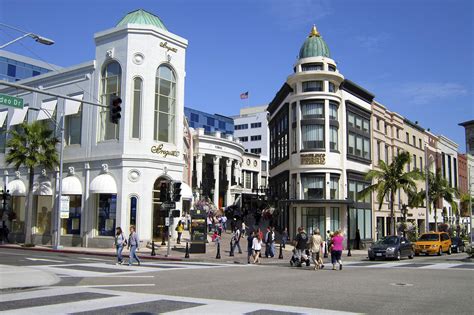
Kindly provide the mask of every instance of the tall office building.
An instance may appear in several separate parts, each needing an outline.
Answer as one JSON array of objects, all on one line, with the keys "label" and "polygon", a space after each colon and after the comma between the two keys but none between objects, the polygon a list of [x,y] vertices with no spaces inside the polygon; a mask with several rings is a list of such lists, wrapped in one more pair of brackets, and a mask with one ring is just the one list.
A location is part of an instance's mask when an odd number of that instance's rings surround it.
[{"label": "tall office building", "polygon": [[0,50],[0,80],[4,80],[6,81],[13,82],[32,77],[40,75],[51,71],[60,69],[60,67],[49,64],[43,61],[38,60],[6,51],[4,50]]}]

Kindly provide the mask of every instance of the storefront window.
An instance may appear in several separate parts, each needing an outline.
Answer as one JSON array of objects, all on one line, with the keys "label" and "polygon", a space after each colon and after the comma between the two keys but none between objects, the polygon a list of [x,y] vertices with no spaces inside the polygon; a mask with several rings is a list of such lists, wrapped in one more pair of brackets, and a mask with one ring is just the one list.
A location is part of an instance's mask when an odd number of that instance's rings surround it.
[{"label": "storefront window", "polygon": [[306,207],[302,209],[302,226],[305,227],[306,231],[308,235],[312,235],[315,230],[318,229],[320,230],[321,234],[323,234],[325,230],[325,207]]},{"label": "storefront window", "polygon": [[330,214],[330,229],[331,231],[335,231],[340,229],[340,215],[339,208],[337,207],[331,207]]},{"label": "storefront window", "polygon": [[371,209],[350,209],[350,230],[351,240],[355,239],[356,233],[358,229],[360,234],[361,239],[371,239],[372,233],[372,216]]},{"label": "storefront window", "polygon": [[61,235],[80,235],[81,211],[82,199],[82,195],[70,195],[69,212],[69,218],[61,220]]},{"label": "storefront window", "polygon": [[324,174],[320,175],[303,175],[302,178],[303,191],[304,195],[304,199],[310,200],[313,199],[325,199],[324,180]]},{"label": "storefront window", "polygon": [[335,200],[335,199],[339,199],[339,177],[332,176],[330,179],[330,199]]},{"label": "storefront window", "polygon": [[53,204],[52,203],[52,196],[36,196],[36,234],[50,234],[51,232],[52,208]]},{"label": "storefront window", "polygon": [[98,213],[97,228],[99,236],[113,236],[115,231],[116,221],[116,206],[117,198],[116,194],[98,194],[98,207],[97,211]]},{"label": "storefront window", "polygon": [[302,128],[302,135],[303,149],[324,149],[324,125],[320,125],[313,124],[309,125],[303,125]]},{"label": "storefront window", "polygon": [[25,219],[25,202],[26,198],[22,196],[12,196],[12,210],[10,215],[10,219],[12,223],[12,232],[17,233],[23,233],[24,231]]}]

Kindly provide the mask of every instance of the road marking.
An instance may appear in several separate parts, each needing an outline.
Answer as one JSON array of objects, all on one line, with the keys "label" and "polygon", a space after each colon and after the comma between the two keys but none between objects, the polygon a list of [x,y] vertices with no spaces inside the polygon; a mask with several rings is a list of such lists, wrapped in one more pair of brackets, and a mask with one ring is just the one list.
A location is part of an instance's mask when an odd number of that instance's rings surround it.
[{"label": "road marking", "polygon": [[93,288],[110,287],[134,287],[151,286],[155,286],[155,284],[119,284],[115,285],[84,285],[78,286],[76,287]]},{"label": "road marking", "polygon": [[45,261],[49,262],[64,263],[64,261],[54,260],[50,259],[38,258],[31,258],[27,257],[26,259],[28,260],[35,261]]},{"label": "road marking", "polygon": [[95,258],[83,257],[79,257],[79,259],[87,260],[100,261],[105,261],[109,262],[112,260],[108,259],[110,260],[102,259]]},{"label": "road marking", "polygon": [[107,276],[105,277],[121,278],[153,278],[156,276],[148,276],[132,275],[128,276],[126,275],[109,275],[111,276]]}]

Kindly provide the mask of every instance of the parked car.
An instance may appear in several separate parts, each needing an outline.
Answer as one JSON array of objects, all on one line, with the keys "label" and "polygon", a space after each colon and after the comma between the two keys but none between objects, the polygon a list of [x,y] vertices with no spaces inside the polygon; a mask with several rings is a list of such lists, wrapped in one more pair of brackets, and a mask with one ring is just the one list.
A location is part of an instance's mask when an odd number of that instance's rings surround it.
[{"label": "parked car", "polygon": [[415,255],[419,255],[421,253],[428,255],[432,254],[436,254],[440,255],[444,252],[450,255],[452,251],[451,248],[451,240],[448,233],[444,232],[431,232],[422,234],[418,240],[415,244]]},{"label": "parked car", "polygon": [[378,241],[371,246],[368,250],[368,255],[369,259],[373,261],[377,258],[381,258],[385,259],[387,258],[391,258],[399,260],[403,257],[407,257],[412,260],[414,256],[414,251],[413,244],[408,240],[404,237],[400,236],[387,236]]},{"label": "parked car", "polygon": [[466,247],[466,253],[467,253],[469,257],[473,257],[474,259],[474,242],[470,242]]},{"label": "parked car", "polygon": [[460,237],[454,237],[452,238],[451,239],[452,243],[451,248],[452,252],[459,253],[463,252],[465,251],[465,247],[464,242]]}]

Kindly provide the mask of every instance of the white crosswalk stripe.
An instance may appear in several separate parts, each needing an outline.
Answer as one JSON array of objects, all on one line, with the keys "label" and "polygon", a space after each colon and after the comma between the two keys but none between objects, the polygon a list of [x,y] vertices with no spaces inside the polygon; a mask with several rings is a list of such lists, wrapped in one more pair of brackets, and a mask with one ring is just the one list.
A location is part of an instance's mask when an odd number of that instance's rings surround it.
[{"label": "white crosswalk stripe", "polygon": [[474,271],[474,263],[431,263],[411,261],[409,262],[345,262],[344,265],[345,267],[356,268],[387,268],[420,269],[424,269],[445,270],[449,269],[455,270]]}]

